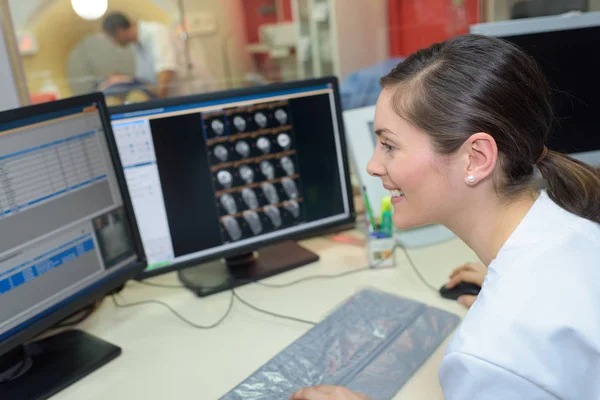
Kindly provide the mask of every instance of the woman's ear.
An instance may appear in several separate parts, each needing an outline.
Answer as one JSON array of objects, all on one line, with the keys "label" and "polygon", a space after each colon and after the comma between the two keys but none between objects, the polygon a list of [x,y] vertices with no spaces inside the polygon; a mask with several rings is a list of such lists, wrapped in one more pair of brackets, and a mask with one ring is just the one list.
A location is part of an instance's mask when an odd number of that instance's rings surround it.
[{"label": "woman's ear", "polygon": [[463,145],[467,160],[468,160],[465,170],[465,182],[470,185],[474,185],[483,180],[493,173],[498,157],[498,152],[496,143],[493,137],[486,133],[480,132],[471,135]]}]

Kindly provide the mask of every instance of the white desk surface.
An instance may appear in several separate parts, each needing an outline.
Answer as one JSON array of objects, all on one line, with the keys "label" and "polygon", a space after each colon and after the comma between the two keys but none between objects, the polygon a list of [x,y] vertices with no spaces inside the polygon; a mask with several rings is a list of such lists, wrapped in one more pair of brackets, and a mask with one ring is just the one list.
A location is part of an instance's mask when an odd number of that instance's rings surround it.
[{"label": "white desk surface", "polygon": [[[80,325],[81,329],[122,347],[123,353],[117,358],[55,396],[56,400],[133,399],[214,400],[225,394],[270,359],[310,329],[309,325],[283,320],[257,312],[236,301],[228,318],[217,328],[204,331],[192,328],[178,319],[167,309],[159,305],[144,305],[128,308],[117,308],[106,298],[100,308]],[[314,280],[284,288],[268,288],[254,284],[245,285],[235,290],[241,297],[254,305],[274,312],[319,322],[335,307],[361,288],[372,287],[422,302],[464,316],[467,310],[455,302],[443,299],[420,281],[408,263],[402,250],[397,249],[397,268],[365,271],[335,279]],[[200,299],[185,289],[154,288],[131,281],[122,293],[122,301],[130,302],[147,299],[154,299],[166,302],[187,318],[199,324],[211,324],[222,316],[229,304],[231,292],[226,292]],[[316,274],[334,274],[366,266],[365,249],[354,245],[337,243],[323,236],[300,243],[320,255],[320,261],[270,278],[264,282],[281,283]],[[435,246],[410,250],[410,254],[417,267],[429,282],[438,287],[445,283],[451,270],[462,263],[478,259],[461,240],[454,239]],[[443,399],[438,379],[438,370],[448,338],[404,386],[394,399]],[[172,273],[150,280],[157,283],[179,284],[176,274]]]}]

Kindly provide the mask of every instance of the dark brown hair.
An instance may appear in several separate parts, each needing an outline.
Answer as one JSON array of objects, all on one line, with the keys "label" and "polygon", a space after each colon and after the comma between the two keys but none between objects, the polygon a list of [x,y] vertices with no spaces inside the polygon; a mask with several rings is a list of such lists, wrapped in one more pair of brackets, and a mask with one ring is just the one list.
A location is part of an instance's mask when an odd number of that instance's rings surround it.
[{"label": "dark brown hair", "polygon": [[115,12],[106,16],[103,21],[103,30],[110,35],[114,35],[120,30],[125,30],[130,28],[131,24],[130,20],[123,13]]},{"label": "dark brown hair", "polygon": [[[497,144],[503,177],[495,186],[500,195],[511,196],[533,189],[536,162],[542,154],[554,120],[549,86],[538,64],[520,48],[502,39],[476,35],[462,35],[414,53],[381,79],[381,87],[394,89],[393,106],[398,115],[430,135],[436,151],[442,154],[453,154],[473,133],[486,132],[492,136]],[[548,195],[561,207],[575,214],[600,223],[600,171],[558,152],[549,151],[537,165],[545,182]]]}]

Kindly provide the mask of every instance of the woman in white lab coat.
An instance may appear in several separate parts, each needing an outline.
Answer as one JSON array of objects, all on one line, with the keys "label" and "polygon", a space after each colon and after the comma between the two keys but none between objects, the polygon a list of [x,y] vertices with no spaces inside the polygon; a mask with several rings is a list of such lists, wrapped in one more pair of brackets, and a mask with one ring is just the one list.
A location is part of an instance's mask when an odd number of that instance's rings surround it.
[{"label": "woman in white lab coat", "polygon": [[[376,106],[375,127],[380,141],[367,168],[393,195],[395,225],[402,229],[433,223],[443,224],[469,245],[488,268],[481,292],[448,346],[440,368],[440,385],[447,400],[578,399],[600,399],[600,173],[595,169],[545,147],[553,122],[549,87],[538,65],[520,49],[501,39],[471,35],[464,35],[420,51],[405,60],[381,80],[383,89]],[[337,387],[322,386],[300,390],[291,397],[295,400],[365,399],[362,395]],[[543,176],[545,190],[539,190],[536,183],[536,170]]]}]

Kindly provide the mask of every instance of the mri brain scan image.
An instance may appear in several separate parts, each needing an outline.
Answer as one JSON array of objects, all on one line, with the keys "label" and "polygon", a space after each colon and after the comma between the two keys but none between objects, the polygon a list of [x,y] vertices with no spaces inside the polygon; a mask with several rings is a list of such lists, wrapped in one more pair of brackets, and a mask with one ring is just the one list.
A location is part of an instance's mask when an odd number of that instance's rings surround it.
[{"label": "mri brain scan image", "polygon": [[242,231],[236,219],[230,216],[227,216],[223,218],[223,225],[225,228],[230,238],[234,241],[235,241],[239,240],[242,236]]},{"label": "mri brain scan image", "polygon": [[269,180],[270,180],[274,179],[275,175],[275,170],[271,162],[267,161],[262,161],[260,164],[260,169],[264,176]]},{"label": "mri brain scan image", "polygon": [[257,197],[255,193],[252,189],[248,188],[244,188],[242,191],[242,197],[244,201],[249,209],[257,209],[259,205]]},{"label": "mri brain scan image", "polygon": [[254,116],[254,119],[260,128],[265,128],[267,125],[267,118],[265,114],[261,112],[257,112]]},{"label": "mri brain scan image", "polygon": [[216,157],[222,162],[223,162],[227,161],[228,157],[228,152],[224,145],[218,145],[214,148],[213,152]]},{"label": "mri brain scan image", "polygon": [[288,117],[286,112],[282,109],[277,109],[274,115],[277,120],[281,125],[285,125],[287,122]]},{"label": "mri brain scan image", "polygon": [[248,224],[253,234],[256,235],[260,234],[262,231],[262,224],[259,215],[254,211],[248,210],[243,213],[244,218]]},{"label": "mri brain scan image", "polygon": [[291,140],[290,136],[286,133],[282,133],[278,135],[277,140],[279,146],[288,151],[291,146]]},{"label": "mri brain scan image", "polygon": [[224,132],[224,123],[220,120],[216,119],[211,122],[211,127],[213,131],[216,135],[221,136]]},{"label": "mri brain scan image", "polygon": [[231,188],[233,180],[231,173],[225,170],[222,170],[217,173],[217,179],[221,186],[227,189]]},{"label": "mri brain scan image", "polygon": [[283,180],[282,178],[282,184],[287,195],[289,199],[295,199],[299,197],[299,193],[297,187],[295,183],[292,179],[288,178],[284,178]]},{"label": "mri brain scan image", "polygon": [[249,156],[250,154],[250,147],[246,141],[241,140],[236,143],[235,148],[237,152],[241,157],[245,158]]},{"label": "mri brain scan image", "polygon": [[268,202],[272,205],[278,204],[279,202],[279,197],[276,189],[275,186],[270,183],[267,182],[262,185],[262,189],[264,194],[267,199]]},{"label": "mri brain scan image", "polygon": [[285,156],[280,159],[280,163],[282,167],[288,176],[294,175],[295,173],[295,168],[293,162],[290,157]]},{"label": "mri brain scan image", "polygon": [[246,122],[244,118],[240,116],[236,116],[233,120],[233,123],[239,133],[240,132],[245,131],[246,127]]},{"label": "mri brain scan image", "polygon": [[220,201],[221,204],[228,214],[232,215],[237,213],[237,206],[235,200],[232,195],[229,194],[225,194],[221,196]]},{"label": "mri brain scan image", "polygon": [[244,165],[239,168],[239,172],[240,176],[244,181],[247,185],[254,182],[254,171],[251,167],[247,165]]},{"label": "mri brain scan image", "polygon": [[260,137],[257,141],[257,146],[262,153],[265,154],[269,153],[271,148],[271,141],[264,137]]},{"label": "mri brain scan image", "polygon": [[279,210],[280,209],[276,207],[271,205],[268,205],[264,207],[264,211],[267,216],[268,217],[275,228],[280,228],[282,225],[281,214]]},{"label": "mri brain scan image", "polygon": [[298,203],[294,200],[284,201],[283,206],[284,208],[293,215],[294,218],[299,218],[300,214],[300,208]]}]

